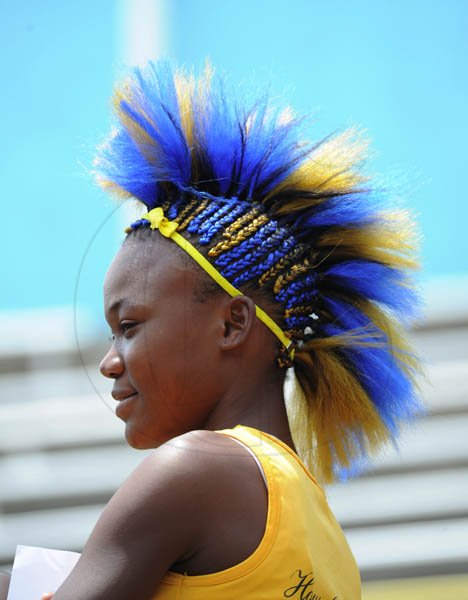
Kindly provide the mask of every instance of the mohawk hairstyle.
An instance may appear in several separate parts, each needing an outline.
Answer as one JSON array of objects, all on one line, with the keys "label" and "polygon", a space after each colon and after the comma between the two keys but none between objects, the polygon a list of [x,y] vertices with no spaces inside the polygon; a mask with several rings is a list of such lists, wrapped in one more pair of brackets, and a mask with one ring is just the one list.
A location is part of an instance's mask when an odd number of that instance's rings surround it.
[{"label": "mohawk hairstyle", "polygon": [[[150,63],[138,69],[115,91],[114,103],[119,125],[101,147],[96,162],[97,181],[123,198],[136,198],[150,210],[161,205],[169,219],[179,222],[178,232],[187,232],[221,274],[239,289],[258,289],[277,305],[286,335],[295,342],[294,375],[295,391],[287,410],[297,453],[316,476],[327,483],[364,463],[381,445],[396,439],[401,423],[412,419],[421,409],[415,390],[415,377],[420,367],[398,324],[413,314],[418,303],[408,274],[417,266],[414,256],[416,238],[408,211],[384,209],[377,193],[371,189],[360,168],[368,146],[359,130],[353,128],[308,145],[301,141],[300,121],[273,107],[266,96],[250,104],[237,98],[208,67],[200,79],[162,63]],[[144,219],[132,224],[133,229],[149,225]]]}]

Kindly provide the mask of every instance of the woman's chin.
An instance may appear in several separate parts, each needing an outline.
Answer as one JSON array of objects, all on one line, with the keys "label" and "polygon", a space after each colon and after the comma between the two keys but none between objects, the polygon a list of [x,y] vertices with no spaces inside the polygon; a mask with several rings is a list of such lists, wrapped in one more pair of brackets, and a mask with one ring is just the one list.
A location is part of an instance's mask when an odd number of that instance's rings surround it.
[{"label": "woman's chin", "polygon": [[144,450],[156,448],[160,446],[166,440],[162,441],[156,439],[152,436],[139,431],[133,426],[127,422],[125,430],[125,438],[129,446],[135,449],[140,450]]}]

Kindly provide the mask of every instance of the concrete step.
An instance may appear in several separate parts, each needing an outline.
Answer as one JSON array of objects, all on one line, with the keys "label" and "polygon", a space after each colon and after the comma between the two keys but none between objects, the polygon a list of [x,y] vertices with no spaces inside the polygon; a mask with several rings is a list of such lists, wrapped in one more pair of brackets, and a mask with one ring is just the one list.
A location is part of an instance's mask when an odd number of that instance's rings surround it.
[{"label": "concrete step", "polygon": [[49,510],[40,510],[24,513],[5,515],[0,519],[0,564],[7,565],[12,563],[17,543],[18,544],[46,547],[66,550],[81,551],[104,507],[104,503],[85,506],[78,506],[62,508],[56,508]]},{"label": "concrete step", "polygon": [[405,576],[432,575],[444,573],[466,573],[468,562],[468,518],[444,520],[381,526],[373,528],[351,529],[345,533],[361,570],[362,579],[366,580],[405,577]]},{"label": "concrete step", "polygon": [[468,462],[464,468],[429,471],[418,473],[400,473],[374,477],[362,478],[330,486],[326,490],[328,500],[338,520],[346,529],[381,526],[380,525],[468,517]]},{"label": "concrete step", "polygon": [[59,452],[31,452],[7,455],[0,460],[0,481],[5,482],[0,489],[0,506],[4,513],[23,512],[37,508],[85,503],[89,504],[94,498],[102,498],[104,502],[110,497],[143,459],[148,452],[135,451],[122,442],[122,444],[95,448],[66,449]]},{"label": "concrete step", "polygon": [[11,403],[5,404],[0,408],[0,455],[37,450],[44,450],[58,448],[96,446],[117,442],[123,439],[123,423],[114,414],[116,403],[112,398],[94,394],[85,396],[72,396],[34,401],[24,400],[15,404]]},{"label": "concrete step", "polygon": [[69,396],[84,396],[96,394],[109,394],[112,387],[112,382],[103,377],[99,372],[98,362],[89,364],[48,368],[32,369],[21,373],[13,372],[0,374],[0,407],[6,404],[17,404],[23,401],[36,401],[65,398]]}]

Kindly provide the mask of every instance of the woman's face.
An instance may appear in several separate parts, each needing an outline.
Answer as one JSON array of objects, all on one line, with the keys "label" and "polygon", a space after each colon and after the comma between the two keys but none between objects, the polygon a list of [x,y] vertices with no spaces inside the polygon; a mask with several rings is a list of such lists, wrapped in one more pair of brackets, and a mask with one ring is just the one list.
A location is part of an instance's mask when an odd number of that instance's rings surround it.
[{"label": "woman's face", "polygon": [[216,342],[224,325],[223,320],[216,310],[220,298],[217,294],[201,303],[194,296],[200,275],[174,243],[156,234],[142,240],[128,239],[116,256],[107,273],[104,286],[104,298],[105,314],[113,335],[112,346],[101,363],[101,372],[107,377],[114,379],[113,396],[119,403],[115,412],[126,424],[125,436],[129,444],[136,448],[149,448],[156,447],[175,436],[190,430],[201,428],[223,393],[222,377],[218,377],[221,353]]}]

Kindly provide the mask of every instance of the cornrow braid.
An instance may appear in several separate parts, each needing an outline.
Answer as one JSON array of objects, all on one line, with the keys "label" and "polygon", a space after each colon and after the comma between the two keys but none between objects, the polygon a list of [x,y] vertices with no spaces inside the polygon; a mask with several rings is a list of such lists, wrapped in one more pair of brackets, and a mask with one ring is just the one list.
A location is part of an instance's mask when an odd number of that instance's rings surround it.
[{"label": "cornrow braid", "polygon": [[276,276],[288,266],[292,262],[298,258],[303,254],[306,249],[306,245],[299,244],[290,251],[290,252],[283,257],[259,278],[258,285],[261,287],[265,285],[269,280]]},{"label": "cornrow braid", "polygon": [[238,231],[245,225],[250,221],[257,217],[260,211],[258,207],[254,206],[251,210],[244,215],[239,218],[229,226],[223,234],[223,237],[230,239]]},{"label": "cornrow braid", "polygon": [[281,261],[285,260],[289,253],[291,253],[297,250],[295,239],[292,237],[288,237],[279,248],[268,254],[267,258],[259,263],[253,264],[252,263],[249,256],[244,259],[240,259],[234,267],[228,266],[225,270],[228,276],[232,276],[232,274],[240,270],[244,271],[239,276],[234,279],[234,285],[239,286],[253,278],[262,275],[267,270],[274,268],[273,265],[279,265]]},{"label": "cornrow braid", "polygon": [[[200,239],[200,243],[207,244],[221,231],[228,225],[228,226],[240,215],[244,213],[246,209],[244,205],[239,205],[232,208],[228,205],[226,205],[226,210],[222,213],[220,212],[216,214],[216,220],[209,228],[206,234]],[[212,219],[215,220],[215,214]],[[207,255],[210,255],[209,251]]]},{"label": "cornrow braid", "polygon": [[213,201],[209,201],[205,199],[201,202],[205,202],[206,208],[197,215],[193,219],[189,224],[187,228],[187,231],[192,234],[198,234],[200,226],[214,213],[219,209],[220,204]]},{"label": "cornrow braid", "polygon": [[247,223],[255,219],[259,212],[258,208],[254,207],[253,209],[240,217],[229,226],[223,234],[223,238],[227,239],[221,241],[210,250],[211,256],[215,256],[220,253],[224,252],[237,245],[238,241],[236,240],[237,232]]},{"label": "cornrow braid", "polygon": [[292,281],[289,285],[282,288],[275,297],[276,300],[281,303],[286,302],[288,299],[296,297],[301,291],[308,290],[314,290],[317,286],[319,278],[319,274],[314,271],[309,271],[306,275],[295,281]]},{"label": "cornrow braid", "polygon": [[286,309],[284,312],[284,317],[285,319],[291,316],[296,315],[308,315],[313,313],[315,309],[314,305],[308,304],[310,305],[305,305],[295,306],[291,308]]},{"label": "cornrow braid", "polygon": [[303,330],[310,325],[313,321],[312,317],[308,314],[303,314],[305,315],[291,316],[285,318],[285,323],[289,331],[291,328],[299,329]]},{"label": "cornrow braid", "polygon": [[215,212],[207,219],[201,224],[198,231],[199,236],[199,243],[202,245],[207,245],[215,234],[211,232],[214,230],[218,221],[229,212],[231,207],[227,203],[221,205],[216,212]]},{"label": "cornrow braid", "polygon": [[305,332],[303,328],[291,328],[285,330],[285,334],[291,339],[297,343],[298,342],[303,340],[307,334]]},{"label": "cornrow braid", "polygon": [[168,217],[170,220],[174,220],[177,216],[178,212],[178,204],[174,203],[169,208],[167,212]]},{"label": "cornrow braid", "polygon": [[225,251],[238,245],[242,242],[246,240],[260,228],[264,224],[268,222],[268,217],[264,214],[253,218],[246,226],[239,230],[223,244],[222,248]]},{"label": "cornrow braid", "polygon": [[283,287],[287,284],[291,282],[303,273],[307,273],[310,269],[310,264],[308,258],[306,257],[303,262],[293,265],[289,270],[284,273],[279,275],[274,284],[273,289],[274,294],[278,294]]},{"label": "cornrow braid", "polygon": [[275,259],[271,253],[285,247],[284,246],[288,238],[290,241],[290,245],[297,243],[291,238],[290,233],[287,228],[281,227],[272,232],[274,233],[261,244],[250,254],[248,258],[251,264],[258,263],[267,253],[269,256],[268,261],[273,264]]},{"label": "cornrow braid", "polygon": [[[216,259],[215,264],[219,267],[224,267],[244,256],[251,251],[256,249],[269,240],[271,236],[275,234],[277,229],[277,223],[270,221],[256,232],[249,238],[237,246],[232,248],[230,252],[223,252],[223,254]],[[209,251],[208,255],[212,256]]]},{"label": "cornrow braid", "polygon": [[317,289],[309,289],[297,294],[287,299],[285,303],[285,311],[303,303],[311,303],[316,302],[317,298],[319,297],[319,293]]},{"label": "cornrow braid", "polygon": [[181,222],[195,209],[197,205],[197,201],[193,199],[192,198],[185,206],[177,216],[175,217],[174,221],[178,223],[179,225],[178,230],[181,226]]},{"label": "cornrow braid", "polygon": [[196,202],[196,208],[191,213],[187,215],[185,219],[179,223],[178,231],[182,231],[186,229],[186,228],[198,215],[204,211],[208,203],[208,200],[204,199],[198,204],[198,206]]}]

